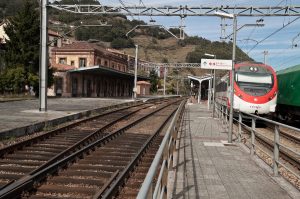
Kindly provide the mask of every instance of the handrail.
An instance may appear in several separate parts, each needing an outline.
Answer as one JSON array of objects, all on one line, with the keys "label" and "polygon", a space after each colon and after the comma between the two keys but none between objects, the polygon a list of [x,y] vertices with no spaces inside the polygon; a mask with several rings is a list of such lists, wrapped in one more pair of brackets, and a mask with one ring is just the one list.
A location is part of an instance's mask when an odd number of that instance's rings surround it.
[{"label": "handrail", "polygon": [[[183,101],[180,105],[172,119],[172,120],[169,126],[161,144],[159,148],[151,165],[140,190],[137,196],[137,198],[139,198],[143,199],[148,198],[154,194],[155,194],[156,198],[160,198],[161,194],[159,192],[160,189],[163,193],[166,188],[166,182],[162,183],[162,180],[166,175],[163,174],[168,166],[173,165],[169,162],[172,158],[167,157],[173,155],[169,153],[173,153],[173,152],[169,150],[173,148],[176,141],[172,140],[174,141],[172,145],[170,147],[169,144],[170,142],[173,138],[172,134],[177,131],[178,123],[183,112],[186,101]],[[158,178],[157,181],[155,189],[155,193],[152,193],[153,189],[152,190],[153,180],[157,173],[157,171],[161,164],[161,158],[164,157],[163,164]]]},{"label": "handrail", "polygon": [[[255,138],[259,133],[255,128],[256,124],[256,120],[264,121],[268,123],[270,123],[274,125],[274,139],[272,144],[271,142],[271,146],[273,143],[273,157],[271,157],[273,160],[273,172],[276,177],[279,173],[278,168],[279,164],[284,167],[288,170],[294,175],[298,177],[300,176],[295,172],[290,169],[288,169],[284,166],[283,166],[284,164],[279,161],[279,154],[280,152],[284,153],[284,149],[289,151],[297,156],[300,156],[300,153],[290,148],[283,145],[279,143],[280,137],[280,131],[279,127],[283,127],[296,131],[300,132],[300,129],[275,121],[268,119],[252,114],[246,113],[242,113],[247,116],[251,119],[252,123],[250,127],[243,123],[243,116],[240,111],[239,114],[239,119],[235,119],[235,120],[238,124],[238,137],[239,143],[241,140],[241,127],[244,126],[249,132],[250,130],[251,135],[250,152],[252,156],[256,153],[255,148],[260,148],[255,143]],[[225,119],[228,115],[228,113],[224,111],[224,107],[226,111],[229,108],[226,106],[216,102],[216,104],[215,108],[218,114],[219,118],[221,118],[221,120]],[[267,137],[263,135],[262,135],[262,137]]]}]

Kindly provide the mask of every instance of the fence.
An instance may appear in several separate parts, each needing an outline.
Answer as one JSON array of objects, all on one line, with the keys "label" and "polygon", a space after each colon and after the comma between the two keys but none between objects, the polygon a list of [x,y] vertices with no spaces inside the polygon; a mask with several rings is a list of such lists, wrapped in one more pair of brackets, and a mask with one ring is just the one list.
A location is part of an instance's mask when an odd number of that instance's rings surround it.
[{"label": "fence", "polygon": [[[284,124],[271,120],[252,114],[238,112],[238,119],[233,118],[234,122],[238,125],[237,135],[238,141],[241,142],[242,136],[242,127],[250,132],[251,139],[250,152],[251,156],[255,155],[256,149],[258,149],[268,156],[270,157],[269,153],[267,152],[261,147],[256,144],[256,139],[255,139],[258,134],[266,139],[270,139],[265,136],[259,133],[256,129],[256,120],[263,121],[274,126],[274,130],[273,151],[272,157],[273,163],[273,170],[274,176],[278,176],[278,170],[279,166],[282,166],[298,178],[300,177],[296,172],[289,168],[285,165],[279,159],[279,154],[284,151],[287,151],[300,157],[300,153],[289,147],[280,144],[280,127],[288,128],[289,129],[300,132],[300,129]],[[228,119],[229,117],[228,107],[217,103],[215,107],[218,117],[222,120],[222,124],[229,125]],[[243,122],[243,116],[251,120],[251,128]]]},{"label": "fence", "polygon": [[[172,168],[173,162],[173,154],[176,148],[176,143],[178,132],[184,109],[185,103],[187,101],[183,101],[180,105],[178,109],[173,117],[162,142],[160,147],[151,165],[146,177],[138,194],[137,198],[142,199],[151,198],[155,199],[158,198],[163,199],[161,198],[166,198],[167,194],[167,185],[168,171]],[[153,181],[158,172],[159,172],[158,179],[157,177],[155,187]]]}]

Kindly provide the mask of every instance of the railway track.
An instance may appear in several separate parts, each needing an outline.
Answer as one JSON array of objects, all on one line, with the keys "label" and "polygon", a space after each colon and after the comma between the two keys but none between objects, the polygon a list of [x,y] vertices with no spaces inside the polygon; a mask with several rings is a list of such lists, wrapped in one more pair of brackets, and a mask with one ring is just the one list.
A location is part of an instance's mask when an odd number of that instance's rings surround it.
[{"label": "railway track", "polygon": [[[292,130],[282,127],[279,128],[280,132],[279,131],[280,135],[281,136],[287,139],[296,144],[300,145],[300,132],[295,132]],[[274,132],[274,126],[273,126],[269,124],[265,123],[265,124],[270,131]]]},{"label": "railway track", "polygon": [[8,185],[28,174],[32,174],[37,172],[77,150],[97,139],[98,139],[106,135],[105,130],[119,122],[146,108],[155,105],[153,104],[143,104],[119,109],[78,121],[58,129],[51,131],[28,140],[23,141],[1,149],[0,152],[1,159],[0,160],[0,190],[4,188]]},{"label": "railway track", "polygon": [[[101,197],[109,192],[114,193],[110,191],[113,184],[112,182],[118,182],[116,187],[120,186],[137,164],[141,157],[152,142],[156,137],[178,106],[179,100],[175,101],[169,102],[167,104],[154,106],[152,109],[145,109],[142,115],[132,120],[124,126],[118,128],[112,132],[53,164],[31,175],[28,175],[9,185],[0,191],[0,198],[14,198],[20,196],[24,191],[28,192],[22,197],[37,198],[54,198],[58,197],[75,198],[97,198]],[[41,186],[35,187],[41,182]],[[54,176],[46,178],[51,174]]]}]

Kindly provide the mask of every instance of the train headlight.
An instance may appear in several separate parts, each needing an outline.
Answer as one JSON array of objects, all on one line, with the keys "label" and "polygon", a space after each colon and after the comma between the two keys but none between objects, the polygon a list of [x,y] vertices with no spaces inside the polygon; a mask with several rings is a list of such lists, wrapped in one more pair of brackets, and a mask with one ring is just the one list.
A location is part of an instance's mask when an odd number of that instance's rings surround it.
[{"label": "train headlight", "polygon": [[251,70],[249,71],[256,72],[258,71],[258,68],[256,67],[252,67],[252,65],[249,69]]}]

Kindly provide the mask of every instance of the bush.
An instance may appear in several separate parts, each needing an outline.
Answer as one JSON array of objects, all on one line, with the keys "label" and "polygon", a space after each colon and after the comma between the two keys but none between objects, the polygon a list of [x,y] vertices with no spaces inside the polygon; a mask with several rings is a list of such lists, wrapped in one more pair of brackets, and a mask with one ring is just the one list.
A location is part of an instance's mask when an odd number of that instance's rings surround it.
[{"label": "bush", "polygon": [[118,39],[114,39],[111,43],[111,47],[114,48],[118,49],[121,48],[130,48],[134,47],[134,43],[133,40],[129,39],[117,38]]}]

